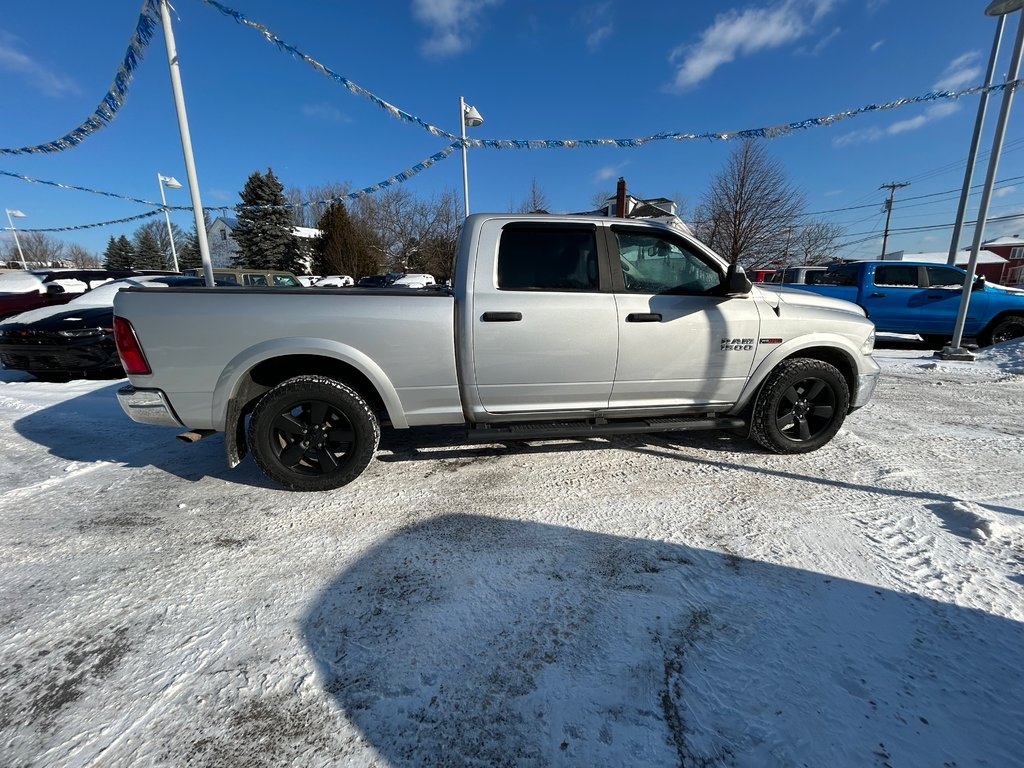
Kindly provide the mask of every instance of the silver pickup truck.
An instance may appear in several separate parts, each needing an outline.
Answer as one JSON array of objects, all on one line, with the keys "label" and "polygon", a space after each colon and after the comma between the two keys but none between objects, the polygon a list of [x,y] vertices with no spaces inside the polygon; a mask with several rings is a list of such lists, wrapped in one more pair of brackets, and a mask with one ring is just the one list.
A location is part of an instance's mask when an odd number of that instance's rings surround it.
[{"label": "silver pickup truck", "polygon": [[186,428],[185,440],[223,430],[229,464],[234,467],[250,449],[264,473],[294,490],[328,490],[351,482],[366,468],[378,446],[381,424],[400,429],[432,425],[467,425],[471,439],[488,442],[698,429],[740,429],[769,450],[791,454],[817,449],[836,435],[848,412],[864,405],[873,393],[880,370],[872,358],[874,327],[855,304],[803,292],[753,287],[744,275],[690,236],[663,224],[611,218],[537,215],[474,214],[466,220],[459,242],[452,291],[338,288],[178,289],[119,292],[115,304],[115,337],[130,384],[117,393],[124,411],[137,422]]}]

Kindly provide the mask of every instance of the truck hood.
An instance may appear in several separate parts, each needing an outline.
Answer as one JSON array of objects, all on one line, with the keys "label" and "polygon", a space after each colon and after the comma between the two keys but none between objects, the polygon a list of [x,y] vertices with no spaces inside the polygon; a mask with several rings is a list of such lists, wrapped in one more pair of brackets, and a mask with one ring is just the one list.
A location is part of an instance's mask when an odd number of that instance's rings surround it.
[{"label": "truck hood", "polygon": [[794,306],[805,306],[828,309],[850,313],[862,317],[866,317],[865,311],[855,303],[796,289],[781,287],[771,287],[758,284],[757,288],[761,293],[764,300],[775,306],[782,304]]}]

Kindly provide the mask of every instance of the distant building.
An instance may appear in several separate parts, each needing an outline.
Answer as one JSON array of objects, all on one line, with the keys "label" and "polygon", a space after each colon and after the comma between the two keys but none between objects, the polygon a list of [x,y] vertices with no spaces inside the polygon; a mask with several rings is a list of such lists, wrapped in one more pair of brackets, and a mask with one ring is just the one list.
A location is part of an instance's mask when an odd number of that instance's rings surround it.
[{"label": "distant building", "polygon": [[621,176],[618,180],[616,195],[608,198],[603,206],[595,211],[581,212],[581,215],[602,215],[600,216],[656,220],[692,236],[692,230],[676,215],[676,205],[674,201],[667,198],[662,198],[641,199],[627,193],[625,180]]},{"label": "distant building", "polygon": [[[239,245],[232,235],[240,226],[236,217],[218,217],[210,224],[207,234],[213,267],[229,267],[234,266],[232,260],[239,251]],[[312,260],[312,240],[320,234],[320,229],[304,227],[292,227],[292,234],[300,240],[301,260],[305,266],[306,274],[310,271]]]},{"label": "distant building", "polygon": [[982,244],[983,248],[997,254],[1007,260],[1007,267],[1005,280],[999,281],[1006,285],[1024,286],[1024,239],[1017,235],[997,238]]}]

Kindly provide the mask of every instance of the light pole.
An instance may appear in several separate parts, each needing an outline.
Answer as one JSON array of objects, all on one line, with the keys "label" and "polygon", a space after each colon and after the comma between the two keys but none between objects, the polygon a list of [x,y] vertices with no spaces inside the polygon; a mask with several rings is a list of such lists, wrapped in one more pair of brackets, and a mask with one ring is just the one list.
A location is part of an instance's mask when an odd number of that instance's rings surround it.
[{"label": "light pole", "polygon": [[[1018,21],[1017,33],[1007,72],[1000,111],[996,125],[986,178],[983,186],[970,255],[963,286],[960,304],[950,345],[939,352],[939,356],[944,359],[973,360],[973,355],[962,347],[963,333],[975,277],[978,257],[984,234],[984,230],[1014,94],[1015,87],[1008,84],[1018,79],[1024,45],[1024,13]],[[991,16],[1002,16],[1024,8],[1024,0],[993,0],[986,9],[985,14]]]},{"label": "light pole", "polygon": [[23,269],[27,269],[27,267],[22,249],[20,245],[20,241],[18,237],[16,228],[13,223],[12,217],[25,218],[26,214],[17,209],[5,209],[8,219],[10,227],[14,235],[21,263]]},{"label": "light pole", "polygon": [[462,96],[460,96],[460,115],[461,137],[463,139],[462,150],[464,191],[464,205],[465,215],[469,217],[468,186],[467,150],[465,145],[466,133],[466,127],[476,127],[482,125],[484,121],[478,110],[474,107],[467,104]]},{"label": "light pole", "polygon": [[174,271],[178,272],[179,270],[174,239],[165,198],[164,187],[174,189],[178,189],[182,188],[182,184],[173,177],[167,177],[158,173],[157,175],[160,188],[162,205],[163,206],[170,244]]}]

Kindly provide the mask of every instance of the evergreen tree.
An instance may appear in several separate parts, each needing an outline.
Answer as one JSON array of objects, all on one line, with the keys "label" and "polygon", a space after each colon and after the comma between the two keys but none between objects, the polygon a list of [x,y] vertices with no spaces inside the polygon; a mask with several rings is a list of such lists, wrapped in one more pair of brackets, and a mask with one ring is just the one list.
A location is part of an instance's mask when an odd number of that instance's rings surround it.
[{"label": "evergreen tree", "polygon": [[105,269],[113,269],[112,261],[116,260],[117,256],[117,242],[112,235],[108,238],[108,243],[103,253],[103,264]]},{"label": "evergreen tree", "polygon": [[345,274],[356,277],[374,273],[377,267],[377,263],[363,238],[348,213],[343,201],[337,201],[331,205],[318,221],[320,235],[313,240],[313,272],[320,275]]},{"label": "evergreen tree", "polygon": [[[257,171],[250,175],[240,195],[242,201],[236,208],[239,227],[232,235],[240,246],[239,254],[233,259],[234,266],[264,269],[278,269],[293,270],[298,268],[298,249],[292,231],[293,224],[291,212],[285,207],[270,207],[287,205],[282,185],[269,167],[265,175]],[[254,209],[246,206],[259,206]]]},{"label": "evergreen tree", "polygon": [[135,269],[167,269],[164,260],[164,256],[159,243],[151,228],[141,227],[134,234],[135,255]]},{"label": "evergreen tree", "polygon": [[134,267],[135,263],[135,251],[130,241],[123,234],[116,240],[111,236],[110,240],[104,253],[104,266],[108,269],[130,269]]}]

